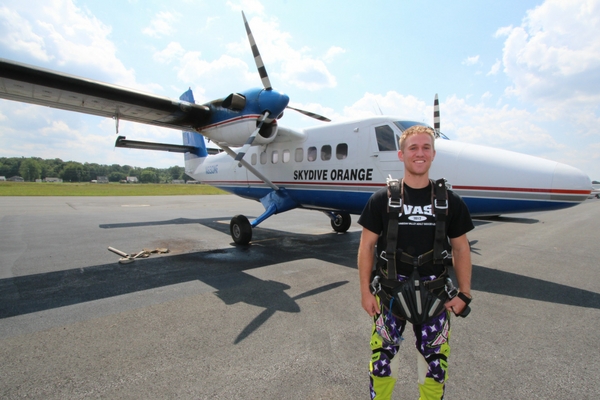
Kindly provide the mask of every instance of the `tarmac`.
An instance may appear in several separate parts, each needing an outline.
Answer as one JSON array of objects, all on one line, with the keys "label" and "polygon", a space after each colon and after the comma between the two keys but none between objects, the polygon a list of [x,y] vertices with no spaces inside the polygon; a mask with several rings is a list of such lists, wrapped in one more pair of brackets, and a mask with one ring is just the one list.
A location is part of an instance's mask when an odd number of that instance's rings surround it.
[{"label": "tarmac", "polygon": [[[236,213],[256,218],[264,210],[260,203],[227,196],[120,197],[0,197],[0,398],[5,399],[363,399],[368,398],[368,376],[370,319],[360,305],[356,259],[361,227],[354,221],[346,234],[333,233],[327,216],[317,211],[295,210],[271,217],[256,228],[250,246],[235,246],[229,234],[229,221]],[[475,220],[476,229],[468,234],[472,249],[473,275],[471,313],[467,318],[453,318],[447,399],[589,399],[598,397],[600,334],[600,296],[599,243],[600,200],[592,199],[566,210]],[[400,351],[401,368],[393,399],[418,399],[416,357],[410,329]],[[130,254],[164,247],[170,251],[122,265],[109,246]]]}]

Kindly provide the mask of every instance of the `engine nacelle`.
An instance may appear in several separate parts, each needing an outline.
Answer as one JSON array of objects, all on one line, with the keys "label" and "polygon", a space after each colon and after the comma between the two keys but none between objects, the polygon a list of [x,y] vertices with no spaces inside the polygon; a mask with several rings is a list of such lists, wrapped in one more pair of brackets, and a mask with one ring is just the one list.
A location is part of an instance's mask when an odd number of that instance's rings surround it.
[{"label": "engine nacelle", "polygon": [[[259,115],[245,115],[237,118],[233,118],[216,124],[204,127],[200,132],[202,135],[216,143],[221,143],[231,147],[238,147],[243,146],[257,127]],[[262,145],[270,143],[275,139],[278,129],[277,120],[272,120],[269,122],[265,121],[262,126],[258,134],[255,138],[253,145]]]}]

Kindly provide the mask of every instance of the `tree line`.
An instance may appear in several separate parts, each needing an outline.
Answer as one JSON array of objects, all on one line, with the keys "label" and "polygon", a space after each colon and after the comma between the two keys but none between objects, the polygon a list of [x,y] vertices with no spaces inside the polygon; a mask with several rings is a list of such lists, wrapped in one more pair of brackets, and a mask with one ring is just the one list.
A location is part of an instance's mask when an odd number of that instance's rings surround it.
[{"label": "tree line", "polygon": [[14,176],[20,176],[26,181],[34,181],[38,179],[53,178],[59,178],[66,182],[87,182],[98,179],[99,176],[107,177],[110,182],[119,182],[129,177],[136,177],[141,183],[166,183],[176,180],[190,180],[183,167],[175,166],[164,169],[135,167],[127,165],[104,165],[93,163],[82,163],[71,161],[63,161],[59,158],[51,159],[16,157],[8,158],[0,156],[0,176],[4,176],[8,179]]}]

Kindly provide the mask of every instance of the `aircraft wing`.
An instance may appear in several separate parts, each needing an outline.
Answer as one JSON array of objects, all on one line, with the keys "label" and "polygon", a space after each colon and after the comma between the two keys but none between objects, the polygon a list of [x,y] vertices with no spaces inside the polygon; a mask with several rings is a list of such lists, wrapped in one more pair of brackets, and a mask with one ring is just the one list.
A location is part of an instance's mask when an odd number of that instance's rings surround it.
[{"label": "aircraft wing", "polygon": [[182,130],[199,127],[205,124],[210,116],[210,109],[205,106],[154,95],[131,89],[49,70],[0,58],[0,98],[46,106],[100,116]]}]

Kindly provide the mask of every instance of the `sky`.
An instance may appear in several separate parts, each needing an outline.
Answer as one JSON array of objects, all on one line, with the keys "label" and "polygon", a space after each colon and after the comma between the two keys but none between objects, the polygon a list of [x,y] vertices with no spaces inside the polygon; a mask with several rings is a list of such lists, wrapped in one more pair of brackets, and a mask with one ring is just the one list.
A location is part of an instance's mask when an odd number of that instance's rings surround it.
[{"label": "sky", "polygon": [[[433,124],[433,100],[436,92],[440,98],[441,131],[452,140],[492,146],[545,158],[578,167],[593,180],[600,179],[600,0],[443,0],[432,2],[397,0],[349,1],[279,0],[181,0],[175,3],[149,0],[106,0],[100,1],[66,0],[3,0],[0,4],[0,57],[173,98],[191,88],[198,104],[261,85],[243,25],[242,9],[248,19],[273,87],[289,95],[291,106],[313,111],[337,121],[386,114]],[[115,120],[0,99],[0,157],[26,157],[57,158],[68,161],[164,168],[185,163],[181,154],[114,148],[116,133]],[[181,132],[121,121],[118,134],[133,139],[180,144]],[[288,110],[279,125],[300,129],[322,123]]]}]

